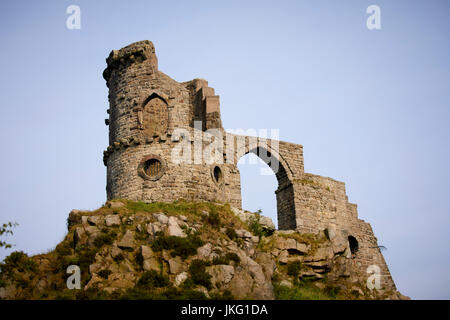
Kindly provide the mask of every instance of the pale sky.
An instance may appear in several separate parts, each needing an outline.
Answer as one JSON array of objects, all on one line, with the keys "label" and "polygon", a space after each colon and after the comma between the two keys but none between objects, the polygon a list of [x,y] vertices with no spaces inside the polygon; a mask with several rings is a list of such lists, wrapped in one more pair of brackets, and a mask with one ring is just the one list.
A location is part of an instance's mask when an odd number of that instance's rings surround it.
[{"label": "pale sky", "polygon": [[[200,77],[206,79],[220,97],[223,124],[225,128],[280,129],[280,139],[304,145],[305,171],[345,182],[350,202],[358,204],[359,217],[371,223],[380,245],[388,247],[384,255],[398,288],[402,293],[418,299],[450,299],[449,206],[450,73],[449,2],[444,0],[276,1],[0,1],[0,67],[2,151],[0,161],[0,198],[2,205],[0,222],[15,221],[19,223],[14,235],[5,239],[16,244],[14,249],[33,254],[49,251],[65,236],[67,216],[71,209],[95,209],[105,202],[106,171],[101,154],[108,144],[108,128],[104,123],[108,106],[106,85],[102,75],[109,52],[136,41],[148,39],[154,43],[161,71],[180,82]],[[266,215],[276,218],[275,176],[260,176],[258,166],[240,166],[243,189],[243,204],[246,209],[255,210],[261,208]],[[70,30],[66,28],[67,7],[73,3],[81,8],[81,30]],[[366,8],[374,3],[381,8],[381,30],[368,30]],[[0,250],[0,260],[12,251]]]}]

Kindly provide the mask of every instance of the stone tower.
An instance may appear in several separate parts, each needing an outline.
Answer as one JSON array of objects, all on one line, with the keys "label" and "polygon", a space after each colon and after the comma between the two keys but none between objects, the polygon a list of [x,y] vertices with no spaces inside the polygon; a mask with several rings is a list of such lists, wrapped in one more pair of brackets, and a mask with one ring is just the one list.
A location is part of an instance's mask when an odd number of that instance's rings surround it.
[{"label": "stone tower", "polygon": [[[276,191],[278,224],[279,229],[294,230],[303,233],[315,233],[327,230],[329,237],[340,237],[348,240],[348,246],[360,271],[366,273],[368,266],[375,265],[380,268],[383,288],[396,288],[370,225],[357,217],[357,205],[348,202],[344,183],[328,178],[304,172],[302,145],[280,141],[229,134],[222,127],[219,98],[206,80],[200,79],[179,83],[158,70],[158,62],[153,44],[149,41],[140,41],[118,50],[113,50],[106,60],[107,66],[103,74],[109,89],[109,119],[104,120],[109,127],[109,145],[104,153],[104,163],[107,167],[107,199],[121,198],[149,202],[160,201],[169,202],[181,199],[197,201],[214,201],[228,203],[234,207],[241,208],[240,174],[237,165],[239,158],[248,153],[255,153],[273,168],[279,183]],[[215,152],[208,152],[213,143]]]}]

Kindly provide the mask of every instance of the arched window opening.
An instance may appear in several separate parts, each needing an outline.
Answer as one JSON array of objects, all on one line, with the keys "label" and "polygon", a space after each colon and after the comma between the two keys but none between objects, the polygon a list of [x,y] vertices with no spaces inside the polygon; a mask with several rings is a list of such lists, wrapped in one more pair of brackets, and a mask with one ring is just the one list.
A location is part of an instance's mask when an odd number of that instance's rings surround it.
[{"label": "arched window opening", "polygon": [[215,166],[213,170],[213,177],[216,183],[221,183],[223,179],[223,175],[222,171],[219,166]]},{"label": "arched window opening", "polygon": [[359,250],[359,246],[358,242],[355,237],[351,236],[348,237],[348,238],[350,250],[352,255],[355,255],[358,251]]},{"label": "arched window opening", "polygon": [[270,167],[256,155],[252,153],[248,153],[239,159],[238,168],[240,173],[242,204],[242,208],[254,212],[261,210],[261,215],[271,218],[277,229],[278,229],[277,209],[277,202],[275,192],[277,190],[278,184],[275,174],[267,175],[270,171]]}]

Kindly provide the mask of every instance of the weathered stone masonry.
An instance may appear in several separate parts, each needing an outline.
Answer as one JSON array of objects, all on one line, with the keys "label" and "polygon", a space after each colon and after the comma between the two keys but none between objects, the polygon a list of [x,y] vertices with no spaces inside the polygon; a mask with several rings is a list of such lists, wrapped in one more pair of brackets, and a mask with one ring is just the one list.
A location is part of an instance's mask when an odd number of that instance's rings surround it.
[{"label": "weathered stone masonry", "polygon": [[[267,153],[280,164],[276,173],[278,184],[276,192],[279,229],[310,233],[326,230],[331,233],[356,239],[357,243],[354,260],[361,272],[365,273],[368,266],[375,264],[381,268],[383,287],[396,288],[370,225],[357,217],[357,205],[348,202],[344,183],[328,178],[304,172],[303,149],[301,145],[267,139],[266,148],[252,144],[253,138],[226,133],[222,127],[219,98],[205,80],[200,79],[179,83],[158,70],[158,62],[153,44],[148,41],[141,41],[111,52],[103,75],[109,89],[109,119],[104,120],[109,127],[109,145],[104,154],[104,162],[107,167],[107,199],[122,198],[141,201],[172,201],[180,199],[227,202],[236,207],[241,208],[240,174],[236,164],[239,157],[251,152],[261,155]],[[217,129],[226,139],[223,148],[223,163],[200,164],[178,163],[172,159],[173,149],[181,143],[194,143],[193,136],[204,133],[207,129]],[[191,138],[173,135],[176,128],[186,128]],[[245,140],[245,151],[238,150],[236,142],[240,139]],[[200,131],[194,124],[201,121]],[[232,155],[226,152],[230,147],[233,151]]]}]

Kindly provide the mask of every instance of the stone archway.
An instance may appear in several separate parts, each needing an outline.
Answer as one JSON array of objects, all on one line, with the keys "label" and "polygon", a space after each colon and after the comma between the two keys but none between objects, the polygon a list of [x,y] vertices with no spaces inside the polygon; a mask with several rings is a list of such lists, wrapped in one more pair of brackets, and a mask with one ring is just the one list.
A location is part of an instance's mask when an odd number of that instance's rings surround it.
[{"label": "stone archway", "polygon": [[[252,153],[258,157],[271,168],[275,175],[278,183],[277,189],[275,190],[277,206],[277,210],[278,230],[292,230],[296,229],[295,204],[294,191],[292,181],[291,182],[292,176],[288,168],[286,161],[275,150],[271,150],[270,147],[257,147],[249,148],[247,146],[245,152],[242,156]],[[275,160],[277,163],[273,163]]]},{"label": "stone archway", "polygon": [[141,114],[138,114],[138,124],[142,131],[143,130],[145,135],[149,137],[156,136],[160,136],[166,133],[168,129],[169,123],[169,115],[167,102],[161,97],[157,94],[153,93],[149,98],[147,98],[143,105]]}]

